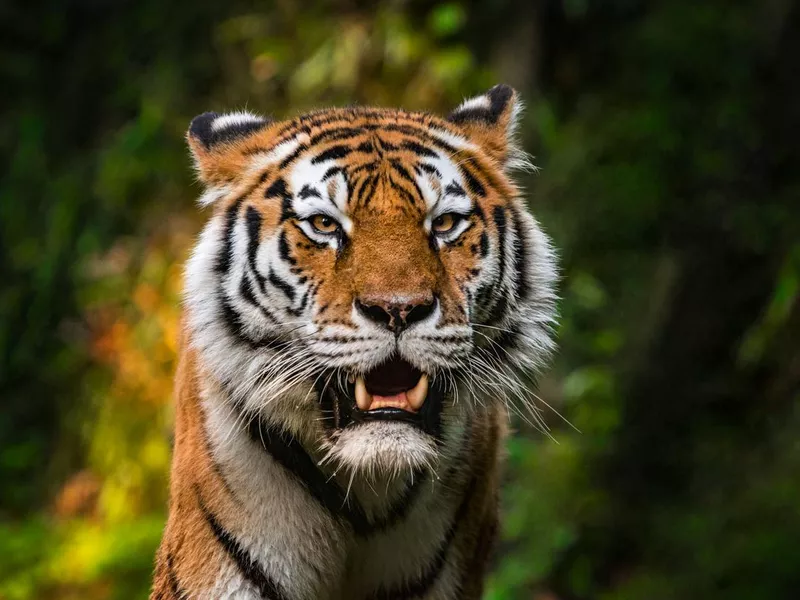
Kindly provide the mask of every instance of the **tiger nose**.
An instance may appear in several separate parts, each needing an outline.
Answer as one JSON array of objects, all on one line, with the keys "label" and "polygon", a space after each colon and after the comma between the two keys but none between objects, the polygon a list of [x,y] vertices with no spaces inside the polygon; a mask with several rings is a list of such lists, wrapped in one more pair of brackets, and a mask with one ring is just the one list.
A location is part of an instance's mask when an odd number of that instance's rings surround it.
[{"label": "tiger nose", "polygon": [[436,305],[436,298],[432,293],[408,298],[404,298],[400,301],[387,300],[379,298],[360,298],[355,301],[355,306],[360,313],[370,320],[385,327],[398,335],[412,325],[425,319],[433,313]]}]

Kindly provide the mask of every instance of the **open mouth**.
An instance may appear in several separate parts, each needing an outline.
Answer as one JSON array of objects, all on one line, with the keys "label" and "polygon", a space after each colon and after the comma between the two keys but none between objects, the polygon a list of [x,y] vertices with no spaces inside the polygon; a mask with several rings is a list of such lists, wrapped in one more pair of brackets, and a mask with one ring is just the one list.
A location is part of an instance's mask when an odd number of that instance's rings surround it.
[{"label": "open mouth", "polygon": [[398,356],[394,357],[361,376],[348,376],[343,383],[317,386],[327,426],[339,429],[355,424],[372,421],[393,421],[406,422],[417,426],[432,435],[438,435],[443,393],[443,389],[429,376]]}]

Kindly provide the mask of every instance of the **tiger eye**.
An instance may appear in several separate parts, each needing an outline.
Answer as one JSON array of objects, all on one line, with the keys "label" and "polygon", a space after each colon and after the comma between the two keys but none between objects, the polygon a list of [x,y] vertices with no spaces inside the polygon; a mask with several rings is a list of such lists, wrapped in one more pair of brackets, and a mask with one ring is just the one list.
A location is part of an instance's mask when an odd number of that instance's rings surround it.
[{"label": "tiger eye", "polygon": [[311,217],[310,221],[312,226],[319,232],[325,234],[331,234],[336,232],[339,227],[338,223],[332,218],[326,215],[318,214]]},{"label": "tiger eye", "polygon": [[451,213],[447,213],[442,215],[441,215],[434,220],[432,224],[432,230],[437,233],[446,233],[453,229],[457,222],[456,216]]}]

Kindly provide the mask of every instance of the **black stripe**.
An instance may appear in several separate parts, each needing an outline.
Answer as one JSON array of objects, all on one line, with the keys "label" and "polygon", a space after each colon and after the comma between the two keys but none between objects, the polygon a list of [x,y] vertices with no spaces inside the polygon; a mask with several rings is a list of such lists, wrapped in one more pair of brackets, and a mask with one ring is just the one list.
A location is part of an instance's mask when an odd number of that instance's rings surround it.
[{"label": "black stripe", "polygon": [[227,274],[230,269],[233,258],[233,232],[235,227],[239,209],[244,201],[244,197],[240,197],[231,204],[225,211],[225,225],[223,235],[223,245],[217,257],[215,265],[215,269],[218,273],[223,275]]},{"label": "black stripe", "polygon": [[500,206],[496,206],[493,210],[492,216],[498,233],[499,270],[498,282],[501,286],[504,282],[506,259],[506,216],[504,208]]},{"label": "black stripe", "polygon": [[168,553],[166,557],[167,571],[167,575],[170,591],[173,599],[180,600],[188,600],[188,595],[183,589],[177,577],[175,570],[173,557],[171,553]]},{"label": "black stripe", "polygon": [[505,211],[502,206],[496,206],[493,210],[493,219],[497,229],[498,239],[498,250],[499,254],[498,261],[498,277],[494,287],[496,302],[491,310],[488,322],[492,323],[500,321],[505,315],[507,304],[505,281],[506,261],[506,235],[507,221]]},{"label": "black stripe", "polygon": [[434,166],[427,163],[420,163],[418,166],[423,170],[430,174],[434,175],[437,177],[441,178],[441,174],[439,170]]},{"label": "black stripe", "polygon": [[413,206],[417,204],[417,200],[412,193],[405,189],[404,187],[394,180],[394,178],[390,175],[388,179],[394,191],[398,193],[407,203]]},{"label": "black stripe", "polygon": [[[387,116],[399,117],[420,125],[425,126],[430,119],[429,115],[418,113],[412,113],[402,110],[373,109],[365,107],[351,107],[344,109],[338,109],[333,112],[323,109],[305,114],[295,119],[278,131],[278,137],[293,132],[288,138],[294,137],[296,130],[301,129],[307,132],[313,127],[320,127],[337,123],[348,126],[355,118],[379,118]],[[361,128],[370,130],[382,127],[382,123],[363,123],[358,125]]]},{"label": "black stripe", "polygon": [[342,168],[337,166],[333,166],[328,169],[321,180],[324,182],[326,181],[335,175],[344,172]]},{"label": "black stripe", "polygon": [[491,310],[486,321],[489,324],[496,324],[503,320],[506,314],[508,305],[508,300],[506,295],[505,288],[499,288],[499,296],[497,296],[496,301]]},{"label": "black stripe", "polygon": [[[253,292],[252,284],[246,273],[242,275],[239,287],[239,293],[246,302],[260,311],[265,318],[273,324],[277,324],[280,322],[273,313],[265,306],[260,303]],[[264,291],[262,288],[262,294]]]},{"label": "black stripe", "polygon": [[355,203],[359,202],[362,195],[362,190],[366,184],[369,180],[371,176],[369,173],[358,179],[353,187],[351,191],[351,196]]},{"label": "black stripe", "polygon": [[508,357],[508,351],[517,347],[520,340],[521,332],[518,324],[515,323],[508,326],[496,339],[492,339],[489,346],[483,350],[486,352],[500,364],[504,363]]},{"label": "black stripe", "polygon": [[264,278],[259,271],[257,265],[257,254],[259,246],[262,218],[259,212],[252,206],[248,206],[246,213],[246,217],[248,240],[247,254],[248,256],[248,263],[256,279],[263,294],[264,292]]},{"label": "black stripe", "polygon": [[277,178],[264,193],[266,199],[277,198],[281,199],[281,222],[297,217],[292,206],[292,197],[288,190],[285,180],[282,178]]},{"label": "black stripe", "polygon": [[279,289],[286,295],[290,302],[294,303],[295,297],[295,288],[293,287],[287,282],[274,273],[276,272],[271,270],[268,276],[268,279],[271,284]]},{"label": "black stripe", "polygon": [[436,552],[427,567],[419,577],[409,580],[398,586],[387,588],[382,586],[368,596],[368,600],[409,600],[417,598],[426,594],[436,582],[446,562],[447,553],[457,533],[459,524],[465,517],[477,484],[477,478],[473,476],[464,494],[463,498],[445,535]]},{"label": "black stripe", "polygon": [[249,554],[245,548],[241,546],[234,536],[221,525],[214,514],[210,511],[203,501],[199,488],[195,485],[195,491],[199,507],[209,527],[217,540],[237,566],[245,578],[258,589],[261,597],[270,600],[286,600],[287,597],[281,588]]},{"label": "black stripe", "polygon": [[336,482],[332,481],[322,472],[296,439],[291,434],[274,426],[264,423],[259,418],[251,418],[249,422],[248,431],[252,440],[263,447],[273,458],[294,476],[323,507],[330,514],[335,518],[343,517],[350,523],[356,533],[368,532],[370,528],[363,510],[354,498],[347,500],[346,494]]},{"label": "black stripe", "polygon": [[234,308],[221,291],[219,299],[223,320],[230,334],[241,342],[247,345],[253,350],[264,348],[279,349],[286,344],[274,336],[266,335],[256,340],[246,333],[241,315]]},{"label": "black stripe", "polygon": [[283,198],[288,195],[288,192],[285,180],[282,178],[278,178],[266,189],[264,194],[265,198],[269,199],[274,197]]},{"label": "black stripe", "polygon": [[424,471],[418,470],[412,475],[414,483],[408,485],[404,493],[387,511],[386,515],[370,523],[358,501],[352,497],[348,500],[344,490],[321,471],[302,446],[291,434],[277,427],[264,423],[259,418],[249,419],[248,432],[252,440],[259,445],[298,480],[334,519],[343,518],[353,529],[355,534],[361,537],[366,537],[376,532],[385,531],[403,520],[412,508],[414,501],[423,487]]},{"label": "black stripe", "polygon": [[299,199],[306,199],[310,197],[318,198],[322,198],[322,194],[317,190],[307,184],[303,186],[303,187],[298,194]]},{"label": "black stripe", "polygon": [[279,166],[279,169],[282,170],[289,166],[293,162],[303,153],[309,148],[306,144],[300,144],[292,153],[282,160]]},{"label": "black stripe", "polygon": [[400,162],[396,160],[391,160],[390,163],[392,167],[400,176],[411,184],[418,195],[419,199],[425,198],[416,180]]},{"label": "black stripe", "polygon": [[444,189],[444,192],[452,195],[462,197],[466,196],[466,191],[456,182],[454,181],[447,184]]},{"label": "black stripe", "polygon": [[485,189],[478,179],[473,175],[472,171],[463,164],[460,164],[460,170],[471,193],[481,197],[485,195]]},{"label": "black stripe", "polygon": [[402,143],[401,146],[403,148],[409,150],[413,152],[419,156],[434,158],[438,158],[439,154],[433,150],[417,142],[408,140]]},{"label": "black stripe", "polygon": [[378,183],[378,175],[374,174],[367,179],[368,187],[365,185],[363,190],[361,194],[361,198],[363,198],[363,205],[365,206],[369,204],[373,197],[376,188]]},{"label": "black stripe", "polygon": [[513,219],[515,238],[513,262],[513,266],[515,275],[515,283],[516,293],[518,301],[524,301],[528,298],[530,291],[530,287],[528,279],[528,256],[529,242],[527,237],[527,233],[524,229],[520,214],[517,208],[512,206],[511,211]]},{"label": "black stripe", "polygon": [[474,156],[466,156],[460,160],[460,165],[465,169],[469,170],[473,176],[481,180],[491,188],[498,189],[505,187],[503,183],[498,180],[496,172],[480,161]]},{"label": "black stripe", "polygon": [[279,236],[278,247],[279,254],[280,258],[291,265],[295,265],[297,261],[291,254],[285,230],[282,230]]},{"label": "black stripe", "polygon": [[312,164],[316,164],[333,159],[340,159],[349,155],[353,150],[350,146],[337,145],[326,150],[314,157],[311,161]]},{"label": "black stripe", "polygon": [[371,141],[367,140],[358,145],[355,150],[361,153],[365,153],[369,154],[375,151],[375,147]]},{"label": "black stripe", "polygon": [[487,256],[489,249],[489,237],[486,231],[481,233],[480,244],[480,254],[481,258],[485,258]]},{"label": "black stripe", "polygon": [[363,128],[351,127],[339,127],[319,133],[309,139],[309,145],[313,146],[324,141],[330,142],[330,141],[346,139],[358,136],[364,133]]},{"label": "black stripe", "polygon": [[[413,125],[390,124],[380,125],[380,129],[388,131],[396,131],[423,140],[428,143],[441,148],[450,153],[457,153],[457,148],[429,133],[429,129],[425,129],[419,126]],[[446,133],[452,133],[451,131],[445,130],[441,130]],[[437,128],[430,126],[435,130]]]},{"label": "black stripe", "polygon": [[462,124],[472,122],[481,122],[491,124],[493,123],[493,119],[489,109],[482,107],[473,107],[460,110],[450,115],[447,120],[457,124]]},{"label": "black stripe", "polygon": [[497,278],[497,285],[501,287],[505,285],[506,269],[506,212],[502,206],[495,206],[492,212],[492,219],[497,230],[497,251],[501,254],[498,258],[498,268],[499,272]]}]

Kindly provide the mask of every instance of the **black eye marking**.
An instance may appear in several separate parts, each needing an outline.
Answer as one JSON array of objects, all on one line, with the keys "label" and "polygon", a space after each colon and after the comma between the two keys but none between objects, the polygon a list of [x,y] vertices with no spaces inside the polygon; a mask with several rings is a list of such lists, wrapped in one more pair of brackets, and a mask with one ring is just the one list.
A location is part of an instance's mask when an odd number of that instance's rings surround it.
[{"label": "black eye marking", "polygon": [[426,163],[422,163],[418,165],[422,170],[426,172],[439,178],[441,178],[441,174],[439,170],[434,166]]},{"label": "black eye marking", "polygon": [[450,182],[444,189],[445,193],[456,196],[462,197],[466,196],[466,191],[456,182]]},{"label": "black eye marking", "polygon": [[334,176],[340,173],[343,173],[343,168],[335,166],[328,169],[324,175],[322,179],[323,183],[327,181]]},{"label": "black eye marking", "polygon": [[322,195],[319,191],[313,188],[308,185],[304,185],[298,194],[299,199],[307,199],[311,197],[322,199]]}]

